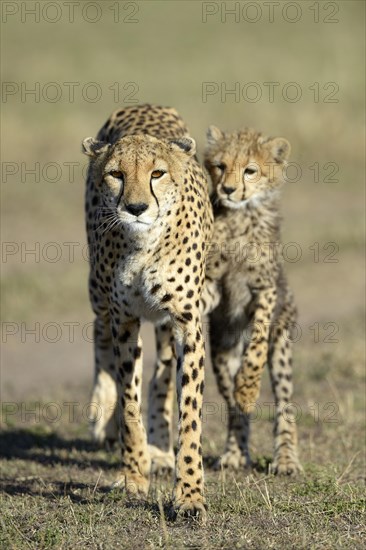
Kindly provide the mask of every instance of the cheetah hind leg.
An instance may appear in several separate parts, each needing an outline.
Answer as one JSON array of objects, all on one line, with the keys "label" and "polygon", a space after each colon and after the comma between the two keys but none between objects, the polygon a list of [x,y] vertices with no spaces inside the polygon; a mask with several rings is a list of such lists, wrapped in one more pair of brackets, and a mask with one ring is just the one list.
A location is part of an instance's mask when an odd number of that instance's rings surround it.
[{"label": "cheetah hind leg", "polygon": [[117,395],[115,382],[111,375],[106,370],[100,370],[97,374],[91,399],[90,408],[89,419],[93,440],[100,445],[112,446],[118,439],[118,431],[116,405]]},{"label": "cheetah hind leg", "polygon": [[214,463],[214,469],[219,470],[223,469],[233,471],[240,471],[244,469],[250,468],[251,464],[250,456],[248,447],[249,431],[249,415],[242,413],[238,407],[233,407],[229,412],[228,433],[224,452],[220,458]]},{"label": "cheetah hind leg", "polygon": [[116,417],[116,402],[117,396],[116,385],[114,377],[115,369],[115,363],[109,317],[104,313],[100,313],[96,315],[94,323],[94,339],[95,371],[94,384],[89,411],[89,418],[92,436],[93,440],[100,445],[118,440],[118,431]]},{"label": "cheetah hind leg", "polygon": [[164,451],[154,445],[148,444],[148,447],[151,459],[151,473],[154,475],[159,475],[163,476],[170,475],[174,472],[175,464],[175,455],[173,450],[169,451]]},{"label": "cheetah hind leg", "polygon": [[175,360],[175,341],[172,327],[170,323],[155,326],[155,332],[157,347],[157,359],[153,376],[150,382],[149,391],[148,432],[148,446],[151,459],[151,473],[155,475],[168,475],[172,474],[175,468],[175,456],[173,448],[173,432],[172,428],[173,416],[174,388],[173,375]]}]

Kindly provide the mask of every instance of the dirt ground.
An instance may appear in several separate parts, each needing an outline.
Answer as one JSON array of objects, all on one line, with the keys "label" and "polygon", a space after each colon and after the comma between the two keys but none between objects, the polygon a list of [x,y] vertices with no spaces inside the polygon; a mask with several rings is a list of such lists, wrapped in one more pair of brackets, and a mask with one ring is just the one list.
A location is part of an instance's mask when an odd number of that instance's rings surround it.
[{"label": "dirt ground", "polygon": [[[1,339],[0,397],[2,407],[0,441],[0,545],[4,548],[307,548],[365,548],[365,254],[364,3],[356,1],[317,2],[301,0],[301,18],[292,24],[293,9],[281,0],[272,24],[263,2],[261,19],[254,23],[247,22],[248,2],[97,2],[102,17],[92,24],[93,11],[84,0],[80,1],[71,22],[65,3],[60,2],[61,20],[50,24],[55,8],[50,5],[38,20],[24,12],[23,2],[13,15],[2,12],[2,75],[6,84],[2,106],[1,265]],[[81,139],[98,131],[112,110],[130,103],[132,93],[135,100],[175,106],[186,120],[202,154],[206,129],[211,123],[228,130],[249,125],[269,135],[286,137],[292,144],[291,159],[299,169],[299,176],[286,184],[283,200],[283,241],[287,247],[286,269],[299,309],[299,338],[295,345],[294,401],[298,409],[299,448],[305,475],[292,481],[271,476],[273,401],[266,372],[253,428],[250,449],[255,468],[235,474],[214,471],[212,465],[225,446],[226,412],[207,361],[204,418],[204,453],[210,523],[204,528],[173,524],[167,517],[173,479],[154,479],[150,496],[143,505],[128,501],[122,493],[106,490],[118,470],[119,452],[95,448],[90,441],[86,412],[93,376],[92,315],[88,301],[83,203],[85,160],[80,153]],[[143,327],[144,353],[144,411],[146,415],[146,391],[155,356],[151,325]],[[256,102],[244,96],[250,82],[263,94]],[[224,9],[239,5],[238,18],[224,16]],[[293,102],[283,91],[294,93],[294,82],[302,97]],[[274,101],[268,96],[268,82],[276,82]],[[87,94],[100,89],[101,97],[94,102]],[[216,11],[205,20],[202,9]],[[13,2],[2,3],[2,9],[11,10]],[[75,83],[73,98],[66,83]],[[213,95],[203,93],[211,82]],[[61,97],[52,100],[54,91],[61,90]],[[224,91],[239,89],[239,97]]]}]

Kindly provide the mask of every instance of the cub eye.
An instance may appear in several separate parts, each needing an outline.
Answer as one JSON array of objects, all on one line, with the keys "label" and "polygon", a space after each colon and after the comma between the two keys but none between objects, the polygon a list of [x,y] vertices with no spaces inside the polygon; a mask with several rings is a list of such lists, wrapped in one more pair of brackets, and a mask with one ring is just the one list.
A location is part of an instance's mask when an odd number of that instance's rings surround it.
[{"label": "cub eye", "polygon": [[162,170],[155,170],[151,173],[151,177],[154,179],[157,179],[163,176],[166,172],[165,172]]},{"label": "cub eye", "polygon": [[123,180],[124,178],[124,176],[122,172],[120,171],[112,171],[108,174],[111,175],[113,178]]},{"label": "cub eye", "polygon": [[244,175],[255,175],[253,174],[257,173],[257,169],[252,167],[247,167],[244,171]]},{"label": "cub eye", "polygon": [[214,166],[217,168],[222,172],[224,172],[226,169],[226,164],[224,163],[219,163]]}]

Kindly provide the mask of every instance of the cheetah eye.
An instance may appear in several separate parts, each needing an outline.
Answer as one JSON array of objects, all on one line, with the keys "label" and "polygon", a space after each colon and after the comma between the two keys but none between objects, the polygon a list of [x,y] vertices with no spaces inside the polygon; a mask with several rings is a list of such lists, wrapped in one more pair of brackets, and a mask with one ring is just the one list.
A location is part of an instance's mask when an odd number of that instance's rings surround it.
[{"label": "cheetah eye", "polygon": [[122,181],[124,180],[124,176],[122,172],[120,171],[113,171],[109,172],[109,175],[116,179],[122,180]]},{"label": "cheetah eye", "polygon": [[247,176],[253,175],[257,173],[257,169],[252,167],[247,167],[244,171],[244,175]]},{"label": "cheetah eye", "polygon": [[221,171],[222,172],[224,172],[226,169],[227,168],[225,163],[218,163],[214,165],[216,166],[215,167]]},{"label": "cheetah eye", "polygon": [[151,178],[156,179],[158,179],[162,177],[166,172],[162,170],[154,170],[151,174]]}]

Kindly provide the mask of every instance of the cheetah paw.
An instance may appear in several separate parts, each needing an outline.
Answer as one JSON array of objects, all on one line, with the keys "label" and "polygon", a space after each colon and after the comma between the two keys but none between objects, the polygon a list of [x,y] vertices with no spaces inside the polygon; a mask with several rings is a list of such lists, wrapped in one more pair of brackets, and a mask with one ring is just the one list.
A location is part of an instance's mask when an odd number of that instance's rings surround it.
[{"label": "cheetah paw", "polygon": [[95,443],[100,446],[106,446],[107,450],[111,449],[118,440],[118,431],[114,419],[112,418],[107,423],[99,421],[96,422],[94,421],[91,422],[91,430],[92,438]]},{"label": "cheetah paw", "polygon": [[157,475],[170,475],[174,472],[175,466],[175,456],[173,450],[167,452],[160,449],[154,445],[149,444],[148,446],[151,459],[151,473]]},{"label": "cheetah paw", "polygon": [[227,451],[215,462],[214,469],[218,470],[225,469],[233,471],[238,471],[249,467],[251,463],[250,459],[248,454],[244,454],[240,451],[234,452]]},{"label": "cheetah paw", "polygon": [[290,476],[295,476],[303,473],[303,468],[299,461],[297,457],[293,456],[282,457],[275,458],[273,462],[270,466],[270,470],[273,474],[283,476],[285,475]]},{"label": "cheetah paw", "polygon": [[147,478],[139,474],[135,474],[127,473],[122,471],[118,475],[115,481],[111,486],[111,490],[118,488],[124,490],[129,497],[138,498],[143,498],[147,497],[150,482]]},{"label": "cheetah paw", "polygon": [[200,501],[192,501],[174,505],[171,516],[172,516],[172,519],[178,520],[183,520],[194,521],[201,525],[205,524],[207,521],[207,508],[204,500]]}]

